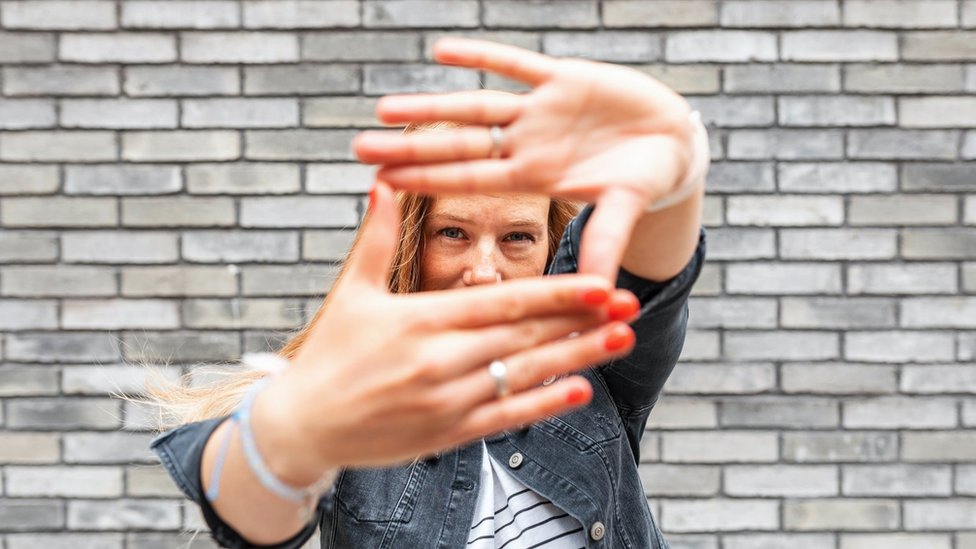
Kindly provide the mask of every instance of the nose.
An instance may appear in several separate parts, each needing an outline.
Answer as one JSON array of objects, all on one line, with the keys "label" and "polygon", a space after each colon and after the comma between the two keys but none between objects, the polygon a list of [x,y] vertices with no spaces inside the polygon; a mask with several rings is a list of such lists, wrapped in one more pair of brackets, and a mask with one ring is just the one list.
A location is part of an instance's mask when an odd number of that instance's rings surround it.
[{"label": "nose", "polygon": [[498,269],[495,252],[495,248],[493,244],[486,243],[478,246],[476,250],[476,254],[473,262],[463,273],[463,281],[466,286],[495,283],[501,281],[501,274]]}]

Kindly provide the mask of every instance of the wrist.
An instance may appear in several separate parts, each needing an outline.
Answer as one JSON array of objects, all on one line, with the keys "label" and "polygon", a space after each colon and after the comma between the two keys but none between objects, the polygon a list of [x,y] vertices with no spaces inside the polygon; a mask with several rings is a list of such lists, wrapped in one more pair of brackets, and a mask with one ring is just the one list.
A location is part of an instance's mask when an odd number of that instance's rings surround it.
[{"label": "wrist", "polygon": [[690,136],[690,154],[684,174],[671,188],[668,192],[654,200],[645,208],[645,212],[654,212],[668,208],[685,200],[695,193],[704,184],[710,162],[710,152],[707,132],[698,111],[692,111],[688,117],[688,123],[691,127]]}]

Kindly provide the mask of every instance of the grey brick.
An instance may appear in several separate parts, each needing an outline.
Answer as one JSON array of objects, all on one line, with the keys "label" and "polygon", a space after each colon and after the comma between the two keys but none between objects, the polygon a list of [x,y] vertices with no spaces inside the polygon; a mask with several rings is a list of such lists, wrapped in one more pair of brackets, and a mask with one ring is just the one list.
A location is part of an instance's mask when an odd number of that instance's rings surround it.
[{"label": "grey brick", "polygon": [[610,33],[595,33],[564,32],[548,33],[543,36],[543,52],[549,55],[564,57],[584,57],[597,60],[621,63],[644,63],[659,60],[664,52],[660,36],[651,33],[618,31]]},{"label": "grey brick", "polygon": [[823,462],[848,462],[852,461],[873,462],[889,462],[897,459],[898,443],[898,433],[889,432],[788,432],[783,434],[783,460],[808,463]]},{"label": "grey brick", "polygon": [[734,499],[717,498],[705,500],[663,500],[660,521],[662,529],[671,532],[679,532],[763,530],[775,530],[779,524],[779,507],[776,502],[758,499]]},{"label": "grey brick", "polygon": [[46,363],[56,363],[65,362],[74,363],[90,361],[95,362],[109,362],[117,360],[121,357],[117,337],[106,333],[65,333],[20,333],[6,335],[6,359],[12,361]]},{"label": "grey brick", "polygon": [[[707,65],[677,65],[654,64],[633,67],[653,77],[680,94],[718,94],[721,88],[720,81],[720,70],[717,66]],[[712,148],[713,156],[717,150],[713,144]]]},{"label": "grey brick", "polygon": [[907,130],[880,129],[876,130],[851,130],[848,135],[847,154],[853,158],[882,159],[915,159],[931,161],[936,160],[953,160],[957,157],[958,141],[958,133],[951,131],[927,130]]},{"label": "grey brick", "polygon": [[[148,446],[153,435],[134,433],[120,432],[116,433],[64,433],[64,441],[63,454],[65,463],[116,463],[123,464],[130,463],[153,462],[158,461]],[[117,472],[121,481],[121,470],[113,467],[112,471]]]},{"label": "grey brick", "polygon": [[770,130],[739,130],[730,132],[728,139],[728,157],[734,159],[766,159],[770,158],[785,160],[810,159],[838,159],[844,156],[844,137],[842,132],[833,130],[772,129]]},{"label": "grey brick", "polygon": [[717,195],[706,196],[703,202],[703,207],[701,223],[706,227],[721,227],[724,223],[724,197]]},{"label": "grey brick", "polygon": [[164,329],[179,327],[179,318],[178,303],[174,301],[143,299],[104,299],[102,300],[64,300],[61,312],[62,326],[67,329],[98,329],[113,330],[129,328]]},{"label": "grey brick", "polygon": [[[452,27],[456,28],[475,27],[479,25],[479,7],[477,2],[470,0],[403,0],[396,2],[366,0],[363,6],[363,24],[367,27],[389,28],[394,27]],[[486,20],[489,6],[486,4]],[[350,2],[354,7],[357,2]]]},{"label": "grey brick", "polygon": [[973,0],[963,0],[962,9],[962,25],[968,27],[976,27],[976,2]]},{"label": "grey brick", "polygon": [[301,130],[250,130],[246,132],[246,144],[245,157],[250,160],[354,160],[350,143],[357,132],[348,130]]},{"label": "grey brick", "polygon": [[58,380],[59,372],[57,368],[34,365],[23,366],[11,365],[0,365],[0,397],[7,396],[19,397],[24,396],[50,396],[58,394]]},{"label": "grey brick", "polygon": [[242,272],[242,294],[246,296],[321,296],[331,290],[337,274],[337,267],[316,265],[299,265],[297,266],[263,266],[245,267]]},{"label": "grey brick", "polygon": [[45,330],[58,328],[58,306],[57,301],[48,300],[0,299],[0,330],[7,331],[34,330]]},{"label": "grey brick", "polygon": [[298,125],[299,119],[298,103],[296,99],[201,99],[197,100],[184,100],[182,109],[181,126],[188,128],[208,128],[231,127],[250,128],[273,127],[294,127]]},{"label": "grey brick", "polygon": [[976,287],[976,263],[968,263],[963,265],[962,270],[963,286],[967,292],[972,292]]},{"label": "grey brick", "polygon": [[68,99],[61,102],[61,125],[66,128],[129,129],[174,128],[178,125],[176,101],[168,100],[145,99]]},{"label": "grey brick", "polygon": [[922,3],[911,0],[850,0],[844,3],[844,25],[849,26],[888,27],[902,28],[955,27],[957,23],[957,2],[953,0],[932,0]]},{"label": "grey brick", "polygon": [[936,163],[914,162],[901,165],[901,188],[906,191],[969,192],[976,190],[976,166],[970,163]]},{"label": "grey brick", "polygon": [[672,63],[685,63],[706,61],[731,63],[736,62],[777,61],[778,52],[776,34],[768,32],[747,31],[708,30],[706,31],[689,31],[668,33],[665,40],[665,59]]},{"label": "grey brick", "polygon": [[929,549],[950,549],[951,545],[950,535],[944,534],[920,534],[914,533],[878,534],[852,534],[842,534],[840,549],[871,549],[877,547],[884,547],[890,549],[908,549],[916,547],[925,547]]},{"label": "grey brick", "polygon": [[951,365],[941,366],[927,365],[925,366],[905,366],[902,373],[901,384],[901,391],[905,393],[976,393],[976,371],[969,365]]},{"label": "grey brick", "polygon": [[776,462],[778,451],[776,434],[771,432],[739,431],[718,431],[716,432],[675,432],[662,434],[662,458],[668,463],[697,463]]},{"label": "grey brick", "polygon": [[[338,65],[318,65],[304,64],[300,65],[245,67],[244,75],[244,90],[247,95],[313,95],[343,93],[355,93],[359,92],[360,71],[357,67]],[[230,117],[229,126],[260,120],[262,115],[271,118],[261,126],[273,127],[292,126],[297,125],[297,108],[293,106],[294,99],[282,100],[225,100],[215,106],[222,106],[229,111],[224,117],[233,116],[236,111],[240,111],[240,121]],[[250,107],[262,111],[266,108],[276,108],[279,113],[248,112],[240,107],[254,106]],[[205,115],[209,104],[203,101],[199,101],[201,110]]]},{"label": "grey brick", "polygon": [[824,225],[839,225],[844,221],[843,202],[841,197],[825,196],[795,196],[782,195],[778,196],[734,196],[727,199],[726,211],[728,224],[736,225],[785,226]]},{"label": "grey brick", "polygon": [[962,494],[976,494],[976,466],[970,465],[961,465],[957,467],[957,473],[955,481],[955,488],[957,493]]},{"label": "grey brick", "polygon": [[653,464],[640,466],[639,471],[646,494],[650,497],[675,496],[685,497],[692,496],[717,496],[720,488],[720,468],[712,466]]},{"label": "grey brick", "polygon": [[976,60],[976,31],[929,31],[927,32],[913,32],[905,35],[901,53],[903,60],[922,61],[969,61]]},{"label": "grey brick", "polygon": [[801,96],[799,97],[779,97],[778,102],[779,122],[785,126],[873,126],[894,125],[896,119],[894,99],[886,97],[835,96]]},{"label": "grey brick", "polygon": [[966,259],[974,257],[976,248],[976,229],[958,228],[943,228],[941,229],[906,229],[902,231],[901,253],[903,257],[913,259]]},{"label": "grey brick", "polygon": [[837,25],[840,21],[840,9],[835,0],[795,0],[788,2],[761,0],[751,0],[749,1],[725,1],[722,6],[721,25],[727,27],[816,27]]},{"label": "grey brick", "polygon": [[[207,536],[199,536],[190,532],[148,533],[132,532],[126,534],[126,541],[130,547],[136,547],[150,549],[216,549],[220,546]],[[203,519],[199,517],[199,524],[185,524],[184,528],[193,530],[204,525]],[[309,543],[317,544],[314,540],[319,536],[315,533]],[[189,515],[187,520],[191,520]]]},{"label": "grey brick", "polygon": [[142,297],[159,296],[164,297],[199,296],[227,296],[236,294],[236,269],[229,266],[210,267],[206,266],[166,266],[164,267],[126,267],[121,270],[121,294],[128,297]]},{"label": "grey brick", "polygon": [[483,5],[483,24],[488,27],[545,27],[568,28],[593,28],[598,26],[599,19],[597,2],[592,0],[567,0],[556,3],[542,1],[494,0]]},{"label": "grey brick", "polygon": [[109,198],[81,198],[54,197],[50,198],[6,198],[0,205],[0,216],[5,227],[109,227],[117,225],[117,200]]},{"label": "grey brick", "polygon": [[[971,65],[966,68],[965,77],[965,89],[968,91],[976,91],[976,65]],[[976,13],[976,10],[973,11]]]},{"label": "grey brick", "polygon": [[858,531],[884,531],[897,529],[900,525],[899,504],[897,500],[844,498],[829,500],[788,500],[783,503],[783,527],[789,530],[807,531],[811,530]]},{"label": "grey brick", "polygon": [[351,27],[360,25],[359,4],[356,0],[336,0],[325,3],[313,0],[248,0],[243,3],[244,28],[312,28]]},{"label": "grey brick", "polygon": [[134,499],[125,499],[121,500],[101,501],[73,500],[68,502],[67,517],[68,528],[82,530],[125,530],[129,529],[148,530],[171,530],[179,528],[181,515],[180,502],[172,500]]},{"label": "grey brick", "polygon": [[747,360],[825,360],[839,358],[839,339],[835,333],[794,331],[764,331],[762,332],[726,332],[724,339],[725,356],[734,361]]},{"label": "grey brick", "polygon": [[150,379],[155,381],[157,376],[175,383],[179,380],[180,373],[177,368],[155,367],[152,377],[149,370],[141,365],[103,366],[72,366],[64,368],[62,374],[61,389],[65,395],[114,395],[123,392],[128,395],[140,394],[144,392]]},{"label": "grey brick", "polygon": [[239,70],[229,67],[175,66],[145,67],[125,67],[124,89],[126,94],[132,96],[172,96],[233,95],[239,93],[240,87]]},{"label": "grey brick", "polygon": [[954,65],[853,64],[844,67],[844,85],[846,91],[869,93],[908,93],[957,92],[962,90],[963,84],[962,66]]},{"label": "grey brick", "polygon": [[777,315],[778,307],[775,299],[761,298],[724,298],[710,299],[701,298],[690,301],[689,306],[689,325],[698,328],[775,328],[777,324]]},{"label": "grey brick", "polygon": [[[715,403],[692,397],[684,398],[670,395],[656,407],[645,429],[645,437],[653,431],[665,429],[713,428],[718,427],[717,416],[717,407]],[[749,367],[746,364],[743,368]]]},{"label": "grey brick", "polygon": [[968,131],[965,135],[962,152],[962,158],[969,159],[976,159],[976,132],[972,131]]},{"label": "grey brick", "polygon": [[193,262],[214,262],[218,263],[241,262],[296,262],[299,257],[298,234],[294,232],[268,231],[194,231],[185,233],[182,240],[182,255],[185,260]]},{"label": "grey brick", "polygon": [[839,92],[841,88],[840,68],[834,65],[758,64],[756,65],[732,65],[724,69],[724,91],[731,93],[766,93],[779,92],[784,93],[807,92]]},{"label": "grey brick", "polygon": [[925,501],[906,501],[904,506],[905,522],[905,528],[909,530],[970,530],[976,527],[976,502],[960,498],[952,499]]},{"label": "grey brick", "polygon": [[903,127],[922,128],[940,128],[949,127],[968,128],[976,126],[976,97],[959,96],[949,97],[899,98],[899,125]]},{"label": "grey brick", "polygon": [[168,263],[178,260],[177,236],[172,233],[156,232],[80,231],[63,234],[62,239],[62,260],[67,263]]},{"label": "grey brick", "polygon": [[363,92],[368,95],[380,95],[394,93],[412,93],[416,92],[435,93],[477,89],[481,88],[478,73],[460,68],[428,65],[402,64],[394,65],[377,64],[364,66],[364,75]]},{"label": "grey brick", "polygon": [[773,164],[768,162],[718,162],[711,165],[708,176],[708,187],[710,193],[741,193],[773,191],[775,187]]},{"label": "grey brick", "polygon": [[215,164],[197,163],[186,168],[187,191],[194,194],[289,194],[299,191],[301,186],[299,169],[297,165],[265,163]]},{"label": "grey brick", "polygon": [[374,184],[375,168],[366,165],[351,163],[336,163],[334,164],[320,164],[308,165],[306,173],[306,190],[311,193],[320,193],[333,194],[346,193],[365,194]]},{"label": "grey brick", "polygon": [[936,225],[955,224],[957,220],[957,201],[955,197],[949,196],[912,194],[907,195],[852,197],[849,206],[848,220],[851,225],[899,226],[908,225]]},{"label": "grey brick", "polygon": [[241,137],[236,131],[209,131],[127,132],[122,135],[122,158],[126,160],[147,162],[160,161],[205,161],[234,160],[240,158],[241,144]]},{"label": "grey brick", "polygon": [[961,431],[955,432],[907,432],[902,435],[902,459],[906,462],[951,462],[956,461],[969,462],[976,453],[976,433]]},{"label": "grey brick", "polygon": [[715,2],[708,0],[661,0],[651,3],[641,0],[604,0],[602,9],[604,27],[679,27],[710,26],[718,22],[718,8]]},{"label": "grey brick", "polygon": [[723,485],[725,494],[737,497],[817,497],[839,495],[837,467],[831,465],[821,466],[799,465],[733,465],[725,468],[723,472]]},{"label": "grey brick", "polygon": [[72,497],[107,498],[122,496],[122,471],[116,467],[61,467],[39,466],[11,466],[6,468],[6,494],[12,496]]},{"label": "grey brick", "polygon": [[796,31],[784,32],[781,37],[782,47],[781,59],[791,61],[835,62],[854,61],[894,61],[898,59],[898,38],[897,33],[877,31],[842,31],[818,30],[816,31]]},{"label": "grey brick", "polygon": [[0,144],[0,160],[7,161],[95,162],[100,161],[114,161],[117,157],[116,139],[112,132],[100,131],[25,131],[13,133],[5,133]]},{"label": "grey brick", "polygon": [[94,165],[90,166],[66,166],[64,193],[74,195],[128,195],[165,194],[179,192],[183,187],[179,167],[162,165],[148,166],[116,165]]},{"label": "grey brick", "polygon": [[907,298],[901,301],[901,325],[905,327],[924,327],[928,328],[939,327],[976,328],[976,298],[959,296],[952,297],[929,297]]},{"label": "grey brick", "polygon": [[59,265],[55,266],[6,267],[0,268],[0,294],[7,296],[30,297],[112,296],[117,293],[115,270],[110,268]]},{"label": "grey brick", "polygon": [[3,181],[3,186],[0,190],[0,195],[11,194],[46,194],[55,192],[59,186],[59,175],[57,166],[49,166],[6,164],[0,166],[0,181]]},{"label": "grey brick", "polygon": [[208,300],[198,299],[184,301],[184,316],[188,328],[223,328],[294,329],[302,322],[302,306],[298,300],[252,298],[250,299],[218,300]]},{"label": "grey brick", "polygon": [[[776,381],[775,367],[771,364],[759,363],[755,364],[683,364],[681,368],[676,369],[669,380],[667,391],[669,395],[676,394],[751,394],[768,392],[775,389]],[[710,416],[713,424],[709,425],[689,426],[692,427],[718,427],[716,416],[713,410]],[[664,401],[670,403],[670,398]],[[654,415],[659,414],[656,409]]]},{"label": "grey brick", "polygon": [[167,227],[186,226],[201,227],[234,226],[236,216],[234,200],[229,198],[203,198],[182,196],[171,198],[126,198],[122,200],[122,225],[132,227]]},{"label": "grey brick", "polygon": [[[243,352],[247,353],[252,352],[277,352],[282,349],[290,338],[288,333],[278,330],[267,330],[257,331],[249,330],[244,333],[244,347]],[[318,298],[306,300],[305,304],[305,308],[310,316],[322,301]]]},{"label": "grey brick", "polygon": [[0,6],[4,27],[15,29],[48,30],[105,30],[117,28],[115,2],[89,0],[84,2],[57,0],[46,1],[9,1]]},{"label": "grey brick", "polygon": [[11,400],[7,407],[7,426],[18,429],[116,429],[120,424],[120,405],[117,400],[105,398],[80,399],[76,398],[25,398]]},{"label": "grey brick", "polygon": [[958,359],[962,361],[969,361],[976,360],[976,334],[963,332],[958,335]]},{"label": "grey brick", "polygon": [[121,19],[123,27],[134,28],[188,28],[192,29],[231,28],[240,26],[239,8],[235,1],[212,0],[206,2],[175,0],[158,1],[127,0],[121,4]]},{"label": "grey brick", "polygon": [[976,225],[976,198],[970,196],[965,198],[964,209],[964,223],[968,225]]},{"label": "grey brick", "polygon": [[0,463],[7,464],[57,464],[60,459],[59,435],[55,433],[26,433],[4,432],[0,434]]},{"label": "grey brick", "polygon": [[953,334],[946,332],[873,331],[853,332],[844,334],[845,358],[853,361],[899,363],[916,362],[945,362],[953,360],[954,350],[954,341]]},{"label": "grey brick", "polygon": [[64,511],[64,502],[59,500],[45,499],[15,499],[5,498],[0,500],[0,528],[7,532],[28,531],[40,529],[52,529],[63,528],[65,524]]},{"label": "grey brick", "polygon": [[775,116],[773,100],[769,97],[729,97],[696,97],[689,100],[693,108],[700,110],[703,120],[708,124],[712,124],[722,127],[766,126],[775,122]]},{"label": "grey brick", "polygon": [[726,289],[729,293],[778,294],[800,294],[841,293],[841,274],[839,265],[808,263],[777,264],[773,263],[730,264],[726,271]]},{"label": "grey brick", "polygon": [[338,261],[343,259],[351,245],[355,236],[355,232],[350,230],[319,230],[315,231],[304,231],[302,241],[303,261]]},{"label": "grey brick", "polygon": [[126,496],[171,497],[183,497],[181,493],[166,471],[161,466],[134,466],[125,468]]},{"label": "grey brick", "polygon": [[311,32],[302,35],[302,59],[308,61],[417,61],[421,60],[420,36],[414,33],[391,32],[352,31],[354,32]]},{"label": "grey brick", "polygon": [[889,299],[863,298],[784,298],[781,303],[781,323],[782,327],[801,328],[894,328],[896,319],[895,301]]},{"label": "grey brick", "polygon": [[893,259],[897,253],[897,234],[895,230],[875,229],[807,229],[803,230],[783,230],[780,234],[780,257],[791,259]]},{"label": "grey brick", "polygon": [[836,363],[804,363],[800,364],[784,364],[781,373],[781,383],[785,393],[855,394],[873,394],[894,393],[897,389],[897,371],[895,367],[884,365],[867,365]]},{"label": "grey brick", "polygon": [[245,227],[285,227],[308,228],[334,228],[353,227],[358,224],[359,216],[357,210],[359,202],[355,197],[270,197],[266,198],[241,198],[241,211],[240,226]]},{"label": "grey brick", "polygon": [[822,549],[826,547],[833,547],[834,539],[833,534],[771,533],[748,533],[748,534],[723,535],[723,549],[773,549],[781,547],[789,547],[793,549]]},{"label": "grey brick", "polygon": [[50,534],[33,532],[28,534],[12,534],[7,536],[7,549],[30,549],[39,545],[48,549],[123,549],[123,537],[121,533],[92,534],[75,532],[65,533],[54,533]]},{"label": "grey brick", "polygon": [[832,400],[807,397],[790,396],[792,397],[764,397],[723,401],[720,406],[720,423],[725,427],[810,428],[823,428],[838,427],[840,418],[838,404]]},{"label": "grey brick", "polygon": [[126,360],[138,363],[148,363],[157,364],[173,362],[177,363],[192,362],[220,362],[237,360],[242,354],[239,334],[224,332],[149,332],[125,332],[122,342],[122,349]]},{"label": "grey brick", "polygon": [[31,99],[0,99],[0,129],[5,130],[36,129],[53,128],[56,124],[56,118],[54,102],[49,100]]},{"label": "grey brick", "polygon": [[56,52],[56,44],[52,33],[0,32],[0,63],[48,63],[54,61]]},{"label": "grey brick", "polygon": [[848,292],[852,294],[910,294],[943,293],[952,294],[958,291],[956,276],[957,270],[955,265],[935,263],[911,263],[909,264],[877,265],[872,264],[850,265],[847,272]]},{"label": "grey brick", "polygon": [[713,264],[711,265],[705,265],[693,287],[691,296],[718,296],[721,292],[721,270],[719,266]]},{"label": "grey brick", "polygon": [[837,193],[856,193],[893,192],[897,187],[897,167],[891,164],[871,162],[845,163],[833,162],[819,162],[815,163],[779,163],[778,168],[779,189],[786,192]]},{"label": "grey brick", "polygon": [[954,427],[957,423],[957,413],[955,401],[948,399],[927,399],[920,397],[891,396],[848,401],[843,403],[844,426],[848,428],[944,429]]},{"label": "grey brick", "polygon": [[177,49],[175,37],[163,34],[147,33],[66,33],[61,36],[59,46],[59,60],[86,63],[162,63],[175,61],[177,57]]},{"label": "grey brick", "polygon": [[292,33],[269,32],[188,32],[181,35],[181,60],[190,63],[286,63],[299,61],[299,46],[298,37]]}]

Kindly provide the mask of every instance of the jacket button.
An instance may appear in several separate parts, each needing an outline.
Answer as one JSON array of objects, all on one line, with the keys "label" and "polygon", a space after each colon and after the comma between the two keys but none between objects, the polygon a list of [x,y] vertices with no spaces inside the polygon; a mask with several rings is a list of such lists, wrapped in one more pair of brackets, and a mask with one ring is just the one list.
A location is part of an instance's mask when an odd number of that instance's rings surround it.
[{"label": "jacket button", "polygon": [[591,527],[589,532],[591,539],[597,541],[602,540],[605,534],[605,527],[602,522],[596,521],[598,522],[593,523]]},{"label": "jacket button", "polygon": [[520,467],[524,459],[522,453],[516,452],[510,456],[508,463],[510,467],[514,469]]}]

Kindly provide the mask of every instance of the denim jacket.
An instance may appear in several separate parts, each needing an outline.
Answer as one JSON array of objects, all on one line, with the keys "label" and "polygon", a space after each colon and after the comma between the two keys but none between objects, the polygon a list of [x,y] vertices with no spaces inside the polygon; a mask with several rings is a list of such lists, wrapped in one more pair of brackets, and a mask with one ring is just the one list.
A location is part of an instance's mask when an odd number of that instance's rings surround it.
[{"label": "denim jacket", "polygon": [[[686,268],[670,281],[654,283],[621,270],[616,286],[633,291],[641,303],[640,316],[632,325],[636,333],[636,347],[630,355],[582,373],[594,388],[591,404],[558,417],[552,417],[524,429],[507,432],[485,439],[489,453],[498,463],[507,464],[515,477],[581,522],[587,537],[587,548],[668,549],[651,513],[638,475],[639,447],[646,421],[681,353],[687,322],[687,298],[704,262],[705,240],[702,232],[697,250]],[[479,442],[403,466],[381,469],[349,469],[341,472],[333,495],[318,502],[318,519],[291,539],[270,548],[298,548],[320,527],[322,549],[380,548],[385,549],[464,548],[478,493],[482,451]],[[214,539],[224,547],[253,547],[216,515],[204,496],[199,466],[207,439],[225,417],[185,425],[157,436],[150,445],[183,493],[201,507]],[[552,274],[576,272],[581,231],[592,210],[588,206],[568,227],[547,273]]]}]

